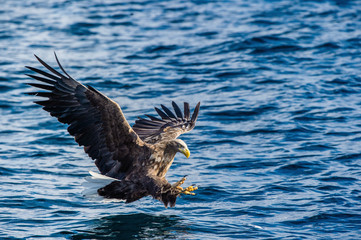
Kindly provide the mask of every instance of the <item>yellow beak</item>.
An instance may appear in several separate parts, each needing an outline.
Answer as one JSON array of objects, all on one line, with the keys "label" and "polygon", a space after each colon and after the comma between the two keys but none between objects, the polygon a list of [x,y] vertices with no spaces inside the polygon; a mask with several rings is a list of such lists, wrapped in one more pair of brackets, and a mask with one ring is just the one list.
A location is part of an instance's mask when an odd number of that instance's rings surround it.
[{"label": "yellow beak", "polygon": [[184,154],[188,159],[190,155],[190,153],[189,149],[180,149],[180,152]]}]

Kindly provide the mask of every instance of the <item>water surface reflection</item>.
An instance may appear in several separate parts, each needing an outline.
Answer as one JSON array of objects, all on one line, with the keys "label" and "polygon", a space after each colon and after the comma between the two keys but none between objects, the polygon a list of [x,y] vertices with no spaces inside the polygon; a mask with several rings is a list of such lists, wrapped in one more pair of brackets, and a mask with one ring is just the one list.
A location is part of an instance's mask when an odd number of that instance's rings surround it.
[{"label": "water surface reflection", "polygon": [[188,233],[189,227],[185,225],[180,217],[176,216],[163,216],[165,215],[158,216],[150,215],[152,214],[136,213],[138,214],[122,215],[114,215],[94,220],[92,225],[86,230],[78,230],[76,234],[72,235],[70,239],[144,239],[142,238],[151,239],[173,239],[179,236],[185,237]]}]

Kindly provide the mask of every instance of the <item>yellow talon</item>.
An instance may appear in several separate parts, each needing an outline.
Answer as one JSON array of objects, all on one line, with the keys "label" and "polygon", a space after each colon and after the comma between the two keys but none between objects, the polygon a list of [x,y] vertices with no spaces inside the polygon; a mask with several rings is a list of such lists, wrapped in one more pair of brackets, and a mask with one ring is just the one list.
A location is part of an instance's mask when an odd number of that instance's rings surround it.
[{"label": "yellow talon", "polygon": [[187,191],[183,191],[184,194],[189,195],[195,195],[195,193]]},{"label": "yellow talon", "polygon": [[181,191],[183,191],[183,188],[179,186],[176,187],[176,188]]},{"label": "yellow talon", "polygon": [[198,187],[190,186],[186,188],[180,193],[182,193],[188,195],[194,195],[196,194],[192,192],[198,189]]},{"label": "yellow talon", "polygon": [[185,189],[185,190],[190,192],[194,191],[198,189],[198,187],[197,187],[190,186]]}]

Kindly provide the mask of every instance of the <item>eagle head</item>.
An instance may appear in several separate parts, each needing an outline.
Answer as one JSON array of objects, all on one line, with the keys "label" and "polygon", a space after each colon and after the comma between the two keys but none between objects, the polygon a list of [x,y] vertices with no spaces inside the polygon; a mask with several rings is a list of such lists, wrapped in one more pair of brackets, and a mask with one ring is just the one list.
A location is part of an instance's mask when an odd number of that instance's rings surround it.
[{"label": "eagle head", "polygon": [[179,152],[183,154],[188,158],[190,156],[190,152],[188,148],[186,143],[183,140],[179,139],[176,139],[169,141],[167,145],[167,148],[175,152]]}]

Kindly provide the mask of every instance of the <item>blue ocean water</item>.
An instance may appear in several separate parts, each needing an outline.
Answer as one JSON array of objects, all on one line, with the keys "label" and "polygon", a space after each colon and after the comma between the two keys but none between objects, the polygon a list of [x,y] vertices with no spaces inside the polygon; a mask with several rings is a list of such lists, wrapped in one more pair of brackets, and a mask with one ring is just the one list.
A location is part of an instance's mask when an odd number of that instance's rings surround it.
[{"label": "blue ocean water", "polygon": [[[28,1],[2,1],[0,11],[0,239],[359,239],[361,234],[361,1],[281,1],[197,1],[155,1],[151,0],[129,1],[57,1],[32,0]],[[200,186],[196,196],[181,196],[175,208],[165,209],[162,204],[148,197],[130,204],[94,202],[82,197],[82,184],[89,170],[97,170],[92,162],[66,131],[66,127],[33,103],[34,97],[23,94],[31,91],[25,65],[41,67],[34,57],[34,53],[55,66],[53,51],[56,51],[67,72],[82,83],[89,84],[106,94],[120,104],[129,122],[133,124],[137,116],[155,113],[152,106],[171,105],[172,100],[181,103],[188,100],[193,108],[198,101],[202,102],[200,114],[195,130],[181,138],[187,142],[191,152],[190,159],[178,154],[167,176],[169,181],[174,182],[187,173],[188,177],[186,184],[196,184]]]}]

